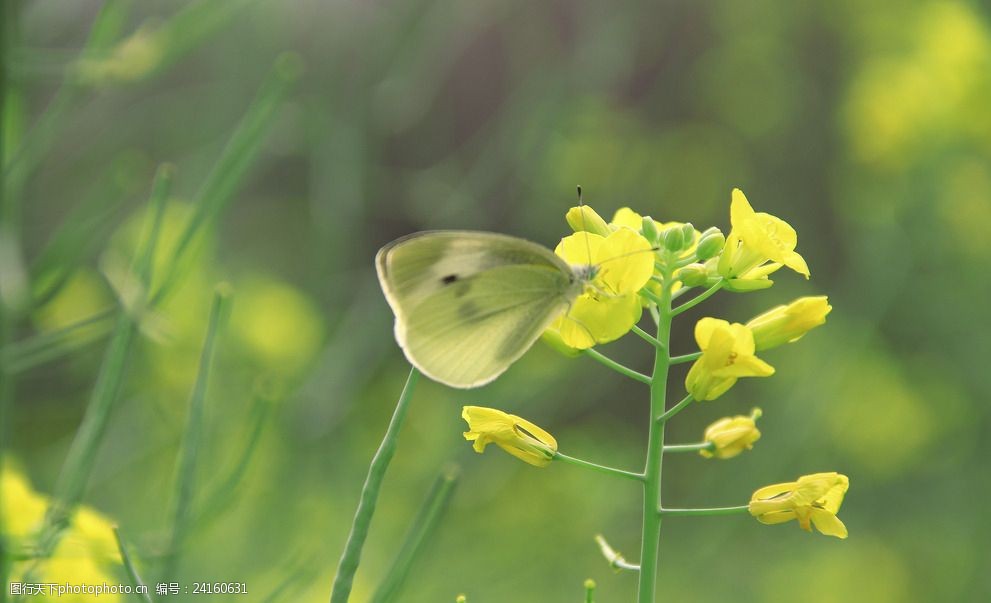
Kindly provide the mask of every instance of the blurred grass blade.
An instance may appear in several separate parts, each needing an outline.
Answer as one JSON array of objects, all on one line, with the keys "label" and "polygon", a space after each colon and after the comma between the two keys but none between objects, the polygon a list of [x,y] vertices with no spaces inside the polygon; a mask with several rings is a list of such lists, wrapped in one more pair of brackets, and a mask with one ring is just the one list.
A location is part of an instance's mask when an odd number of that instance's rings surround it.
[{"label": "blurred grass blade", "polygon": [[124,567],[131,581],[135,587],[143,587],[144,593],[138,595],[141,599],[147,603],[154,603],[148,591],[147,586],[143,581],[134,566],[118,526],[114,526],[113,530]]},{"label": "blurred grass blade", "polygon": [[234,467],[223,481],[204,497],[204,501],[195,514],[195,522],[208,524],[230,503],[234,500],[234,493],[241,483],[264,431],[274,400],[262,394],[256,394],[250,414],[250,430],[244,447]]},{"label": "blurred grass blade", "polygon": [[[6,158],[3,167],[3,173],[9,193],[19,198],[25,180],[51,144],[63,118],[82,90],[71,70],[68,70],[56,93],[29,133],[16,153]],[[121,30],[129,15],[131,0],[107,0],[102,5],[93,23],[87,40],[80,54],[84,57],[104,52],[119,38]]]},{"label": "blurred grass blade", "polygon": [[423,546],[442,518],[460,475],[460,467],[453,465],[444,469],[434,482],[423,504],[413,521],[402,545],[390,569],[372,598],[372,603],[388,603],[397,600],[412,565]]},{"label": "blurred grass blade", "polygon": [[332,588],[330,603],[348,603],[355,573],[359,565],[362,550],[376,506],[378,496],[385,473],[395,452],[399,432],[405,418],[419,374],[415,368],[411,368],[408,378],[398,401],[386,432],[371,462],[346,544],[338,565]]},{"label": "blurred grass blade", "polygon": [[196,469],[202,434],[205,397],[210,375],[216,342],[220,333],[231,295],[230,286],[225,283],[216,287],[199,364],[199,369],[190,398],[186,425],[176,463],[176,480],[172,506],[172,525],[170,541],[163,563],[162,578],[173,579],[179,554],[184,544],[190,521],[190,506],[196,475]]},{"label": "blurred grass blade", "polygon": [[9,374],[17,374],[48,362],[67,353],[84,347],[104,337],[109,330],[110,320],[116,312],[116,307],[111,307],[54,331],[47,332],[18,342],[10,343],[1,350],[2,360]]},{"label": "blurred grass blade", "polygon": [[[120,313],[112,337],[106,352],[84,416],[72,443],[55,486],[53,500],[44,521],[39,542],[43,556],[50,554],[59,540],[63,528],[73,509],[81,499],[89,477],[113,407],[123,382],[131,346],[136,330],[138,317],[128,313]],[[135,264],[143,283],[150,279],[151,263],[172,179],[172,169],[168,166],[162,166],[156,175],[151,196],[150,225],[142,247],[137,254]]]},{"label": "blurred grass blade", "polygon": [[227,0],[220,2],[213,0],[200,0],[188,4],[158,28],[157,32],[161,37],[163,55],[152,73],[156,73],[169,67],[210,37],[230,21],[244,8],[257,0]]},{"label": "blurred grass blade", "polygon": [[240,122],[196,197],[194,212],[173,249],[173,257],[168,272],[153,297],[153,304],[165,297],[187,269],[191,250],[201,227],[224,209],[257,156],[265,135],[274,121],[278,109],[291,85],[301,72],[300,58],[296,55],[286,53],[278,58],[271,73]]}]

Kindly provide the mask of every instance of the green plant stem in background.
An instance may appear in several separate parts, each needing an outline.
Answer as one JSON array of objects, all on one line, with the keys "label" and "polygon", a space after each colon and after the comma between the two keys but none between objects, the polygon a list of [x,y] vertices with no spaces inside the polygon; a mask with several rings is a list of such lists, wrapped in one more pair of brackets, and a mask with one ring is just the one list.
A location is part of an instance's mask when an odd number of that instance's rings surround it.
[{"label": "green plant stem in background", "polygon": [[[24,184],[31,172],[47,151],[60,127],[63,119],[84,90],[72,69],[67,69],[63,80],[53,98],[40,116],[17,152],[7,157],[2,165],[5,183],[11,194],[19,197]],[[90,30],[89,35],[80,55],[83,59],[105,53],[117,40],[130,12],[131,0],[108,0],[102,4]]]},{"label": "green plant stem in background", "polygon": [[749,505],[742,505],[740,506],[709,508],[685,509],[678,509],[658,508],[658,514],[664,516],[669,515],[692,516],[710,516],[723,515],[740,514],[749,512]]},{"label": "green plant stem in background", "polygon": [[186,425],[176,462],[176,479],[172,507],[172,523],[170,540],[162,565],[162,579],[174,581],[179,557],[184,545],[191,517],[190,507],[195,480],[199,448],[201,444],[204,407],[207,388],[216,345],[228,308],[231,292],[230,285],[222,284],[216,288],[211,309],[197,375],[190,399]]},{"label": "green plant stem in background", "polygon": [[[140,314],[140,310],[134,313],[122,312],[119,316],[82,421],[70,448],[55,486],[53,500],[46,514],[39,537],[39,557],[47,557],[53,551],[72,512],[82,497],[115,402],[118,397],[126,371],[126,367]],[[152,260],[172,179],[171,166],[162,166],[156,175],[151,196],[151,214],[149,231],[134,263],[134,270],[142,284],[147,284],[151,280]]]},{"label": "green plant stem in background", "polygon": [[379,492],[387,469],[395,452],[399,432],[405,418],[419,374],[415,368],[411,368],[408,378],[400,396],[386,432],[371,462],[344,550],[338,564],[330,599],[330,603],[348,603],[354,576],[359,564],[362,550],[376,506]]},{"label": "green plant stem in background", "polygon": [[301,61],[297,54],[285,53],[277,58],[274,67],[232,135],[196,197],[194,213],[176,242],[171,263],[152,299],[156,302],[168,295],[188,269],[193,247],[201,228],[224,209],[259,153],[264,136],[274,122],[277,112],[293,82],[298,78],[302,71]]},{"label": "green plant stem in background", "polygon": [[554,460],[560,460],[570,464],[586,468],[609,475],[630,479],[641,482],[645,479],[643,474],[601,465],[573,457],[568,456],[559,452],[555,452]]},{"label": "green plant stem in background", "polygon": [[243,478],[257,449],[268,420],[273,405],[276,401],[274,396],[256,392],[249,419],[250,428],[243,448],[239,455],[233,469],[229,471],[226,477],[215,486],[211,492],[204,496],[195,514],[194,520],[197,525],[207,525],[224,509],[236,499],[234,494],[236,490],[243,482]]},{"label": "green plant stem in background", "polygon": [[704,443],[675,445],[665,445],[662,452],[667,453],[695,452],[703,450],[711,450],[715,448],[714,444],[710,442],[702,442]]},{"label": "green plant stem in background", "polygon": [[[113,531],[117,542],[118,548],[125,570],[133,585],[143,587],[147,588],[134,566],[118,526],[114,526]],[[146,592],[138,596],[146,603],[153,603],[151,596]]]},{"label": "green plant stem in background", "polygon": [[659,420],[665,411],[666,391],[670,361],[668,352],[672,319],[671,302],[671,271],[664,267],[663,274],[664,283],[658,301],[657,340],[664,346],[655,348],[655,360],[650,386],[650,415],[643,501],[642,537],[638,589],[638,603],[654,603],[661,523],[661,518],[657,511],[660,506],[662,461],[665,422]]},{"label": "green plant stem in background", "polygon": [[596,360],[606,366],[625,376],[648,385],[652,382],[650,377],[627,367],[609,358],[592,348],[581,351],[582,353]]},{"label": "green plant stem in background", "polygon": [[[0,7],[0,255],[4,250],[4,233],[13,226],[12,216],[15,212],[11,210],[7,193],[7,181],[3,168],[7,159],[8,144],[11,139],[7,134],[10,113],[9,106],[10,93],[8,63],[9,49],[13,46],[11,38],[16,17],[16,8],[14,2],[1,2]],[[9,367],[9,359],[0,353],[0,476],[2,478],[7,447],[10,411],[13,395],[13,372]],[[5,289],[3,274],[0,274],[0,352],[6,348],[7,343],[13,339],[12,334],[15,323],[5,301]],[[0,603],[7,600],[7,580],[11,554],[6,547],[4,513],[0,512],[0,594]],[[0,504],[5,500],[0,480]],[[0,268],[7,261],[0,256]]]},{"label": "green plant stem in background", "polygon": [[673,357],[670,358],[670,364],[675,365],[684,363],[691,362],[701,357],[702,353],[701,351],[687,354]]},{"label": "green plant stem in background", "polygon": [[414,519],[402,545],[391,567],[372,598],[372,603],[388,603],[396,600],[410,571],[412,565],[425,542],[436,528],[445,511],[460,476],[460,467],[453,465],[444,469],[434,482],[422,506]]},{"label": "green plant stem in background", "polygon": [[[0,350],[5,365],[11,373],[20,373],[47,362],[65,353],[66,348],[77,349],[105,336],[104,325],[109,323],[118,308],[113,306],[56,330],[47,332],[19,341],[9,343]],[[77,341],[81,336],[83,341]]]}]

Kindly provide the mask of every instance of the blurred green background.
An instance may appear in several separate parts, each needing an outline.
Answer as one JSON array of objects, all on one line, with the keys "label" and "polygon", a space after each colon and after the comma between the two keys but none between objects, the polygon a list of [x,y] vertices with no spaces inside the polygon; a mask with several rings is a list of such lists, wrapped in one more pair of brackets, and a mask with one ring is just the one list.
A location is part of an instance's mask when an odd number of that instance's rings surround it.
[{"label": "blurred green background", "polygon": [[[729,190],[740,186],[757,207],[793,224],[813,280],[781,272],[773,289],[745,295],[721,294],[676,324],[673,349],[691,352],[694,319],[708,314],[739,321],[801,295],[828,294],[834,309],[826,325],[795,345],[764,353],[777,375],[740,382],[726,397],[691,408],[668,427],[668,442],[696,442],[708,422],[761,405],[763,437],[752,452],[726,462],[674,455],[664,466],[664,502],[671,507],[744,505],[755,488],[823,470],[846,473],[852,484],[840,514],[852,534],[845,542],[739,516],[666,519],[661,542],[660,597],[664,601],[976,601],[991,597],[991,518],[983,509],[991,494],[991,390],[988,256],[991,238],[991,12],[977,2],[507,2],[359,1],[79,2],[5,0],[3,277],[7,466],[18,462],[38,492],[51,493],[92,389],[113,320],[104,318],[67,334],[59,329],[98,313],[120,313],[114,269],[134,254],[156,165],[171,161],[177,170],[156,259],[156,278],[167,273],[190,215],[203,218],[174,286],[139,334],[83,501],[120,524],[143,568],[153,568],[166,536],[175,465],[215,283],[228,280],[235,291],[207,394],[194,504],[215,509],[196,524],[178,565],[184,580],[247,582],[250,601],[273,591],[292,601],[325,601],[369,462],[409,370],[392,336],[392,317],[375,280],[372,256],[381,245],[404,233],[436,227],[507,232],[552,246],[569,231],[563,217],[581,183],[586,202],[607,217],[624,204],[652,217],[729,229]],[[357,576],[354,601],[366,601],[387,569],[423,497],[445,462],[460,463],[463,473],[445,517],[417,560],[401,600],[434,603],[467,593],[470,603],[580,601],[585,577],[596,579],[600,603],[633,600],[636,578],[610,571],[591,539],[600,532],[632,561],[638,557],[641,501],[638,487],[559,463],[538,470],[494,449],[479,457],[462,438],[461,405],[494,406],[523,416],[554,433],[565,453],[630,469],[643,466],[647,391],[586,358],[566,359],[540,343],[496,383],[476,391],[457,391],[424,381],[415,394]],[[629,339],[603,347],[605,353],[647,371],[651,355],[642,341]],[[251,143],[219,177],[214,168],[238,127]],[[672,376],[671,395],[680,397],[685,366]]]}]

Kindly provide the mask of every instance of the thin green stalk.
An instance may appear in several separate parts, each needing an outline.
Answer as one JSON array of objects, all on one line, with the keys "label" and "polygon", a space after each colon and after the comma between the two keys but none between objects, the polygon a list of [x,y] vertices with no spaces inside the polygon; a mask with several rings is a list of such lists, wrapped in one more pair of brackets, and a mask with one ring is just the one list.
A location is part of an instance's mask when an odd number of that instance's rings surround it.
[{"label": "thin green stalk", "polygon": [[121,533],[118,526],[113,526],[113,531],[117,542],[118,548],[125,570],[133,585],[144,592],[138,595],[141,599],[147,603],[154,603],[149,593],[146,585],[141,578],[133,564]]},{"label": "thin green stalk", "polygon": [[[63,119],[84,90],[72,70],[67,70],[63,80],[54,96],[24,140],[20,148],[15,154],[8,156],[3,164],[3,175],[10,193],[19,196],[24,184],[31,172],[47,151],[57,133]],[[107,50],[117,39],[130,11],[131,0],[109,0],[102,5],[92,25],[88,38],[80,54],[81,58],[94,56]]]},{"label": "thin green stalk", "polygon": [[637,335],[655,347],[663,347],[661,343],[654,337],[636,325],[632,326],[632,331]]},{"label": "thin green stalk", "polygon": [[332,589],[330,603],[347,603],[351,591],[354,575],[359,565],[362,550],[376,506],[378,496],[384,476],[394,454],[397,444],[398,434],[405,418],[419,374],[415,368],[411,368],[409,376],[400,396],[386,432],[371,462],[346,544],[339,561]]},{"label": "thin green stalk", "polygon": [[658,515],[683,516],[707,516],[726,515],[747,513],[749,509],[748,505],[742,505],[740,506],[709,508],[683,509],[677,509],[659,508]]},{"label": "thin green stalk", "polygon": [[658,423],[665,423],[690,404],[694,400],[693,396],[689,394],[676,404],[676,405],[669,409],[656,419]]},{"label": "thin green stalk", "polygon": [[188,268],[191,252],[203,225],[214,218],[224,209],[258,155],[264,136],[273,123],[279,108],[292,84],[300,74],[302,68],[297,55],[287,53],[279,56],[270,74],[236,128],[195,199],[195,210],[185,228],[180,235],[173,250],[173,259],[152,299],[156,303],[170,292]]},{"label": "thin green stalk", "polygon": [[268,396],[257,393],[250,413],[249,426],[249,434],[245,441],[244,446],[233,469],[228,473],[227,477],[218,483],[211,492],[204,497],[204,501],[195,513],[195,523],[203,525],[207,524],[221,511],[236,498],[232,495],[243,481],[244,476],[257,448],[265,428],[268,424],[268,418],[274,401]]},{"label": "thin green stalk", "polygon": [[585,592],[585,603],[594,603],[594,595],[596,587],[596,583],[591,579],[587,579],[584,584]]},{"label": "thin green stalk", "polygon": [[644,479],[644,474],[619,469],[594,463],[566,455],[560,452],[556,452],[553,460],[560,460],[573,465],[582,467],[609,475],[631,479],[642,483]]},{"label": "thin green stalk", "polygon": [[712,450],[716,446],[711,442],[704,442],[702,443],[674,445],[666,445],[662,448],[664,453],[671,453],[694,452],[705,450]]},{"label": "thin green stalk", "polygon": [[673,365],[684,363],[691,362],[701,357],[702,353],[701,351],[696,352],[678,356],[671,357],[669,362]]},{"label": "thin green stalk", "polygon": [[662,303],[662,299],[654,293],[648,289],[645,288],[640,290],[639,294],[658,306]]},{"label": "thin green stalk", "polygon": [[115,306],[98,312],[56,330],[44,333],[19,341],[10,343],[0,350],[5,365],[10,373],[18,374],[45,363],[67,352],[92,343],[106,335],[110,330],[109,318],[113,317],[117,309]]},{"label": "thin green stalk", "polygon": [[[643,502],[642,535],[637,603],[654,603],[661,523],[661,518],[657,511],[660,506],[662,462],[665,423],[656,419],[664,414],[670,358],[668,353],[672,319],[670,283],[662,287],[657,307],[659,316],[656,339],[664,346],[655,349],[655,359],[650,388],[650,416]],[[671,283],[670,269],[664,268],[663,275],[665,282]]]},{"label": "thin green stalk", "polygon": [[725,281],[721,278],[720,278],[708,289],[694,298],[680,305],[672,311],[672,316],[677,316],[701,303],[719,291],[723,286]]},{"label": "thin green stalk", "polygon": [[443,470],[433,484],[422,506],[414,519],[402,545],[391,567],[372,598],[372,603],[386,603],[396,600],[400,593],[413,563],[425,542],[436,528],[446,509],[460,475],[460,468],[454,465]]},{"label": "thin green stalk", "polygon": [[[119,316],[82,421],[73,440],[55,486],[53,499],[40,530],[39,543],[40,558],[47,557],[55,548],[72,512],[81,499],[90,475],[112,411],[122,386],[140,313],[121,312]],[[142,283],[150,282],[153,256],[159,233],[165,204],[171,185],[172,170],[167,166],[162,166],[156,175],[150,200],[151,212],[149,231],[134,262],[134,269]]]},{"label": "thin green stalk", "polygon": [[172,510],[172,525],[170,541],[162,565],[162,579],[174,579],[179,556],[184,545],[191,518],[190,508],[193,490],[195,483],[198,455],[202,437],[202,428],[205,400],[216,344],[231,295],[230,285],[222,284],[216,288],[211,309],[205,338],[200,359],[198,372],[190,398],[186,425],[176,463],[176,479]]},{"label": "thin green stalk", "polygon": [[590,348],[582,351],[584,354],[592,358],[625,376],[649,385],[652,382],[650,377],[627,367],[607,357],[594,349]]},{"label": "thin green stalk", "polygon": [[[12,122],[8,100],[11,96],[7,59],[17,21],[17,6],[11,2],[1,2],[0,7],[0,244],[2,246],[4,234],[12,224],[14,211],[7,193],[7,180],[2,168],[6,164],[8,151],[7,146],[12,140],[5,128]],[[2,477],[7,446],[9,426],[9,409],[13,400],[13,372],[9,369],[6,357],[0,353],[0,477]],[[15,324],[12,314],[12,308],[8,309],[5,299],[2,274],[0,276],[0,349],[4,349],[12,337]],[[0,512],[0,586],[7,584],[12,555],[5,537],[4,513]],[[0,590],[0,603],[7,600],[7,588],[3,586]],[[5,500],[0,479],[0,501]],[[0,246],[0,255],[4,252]]]}]

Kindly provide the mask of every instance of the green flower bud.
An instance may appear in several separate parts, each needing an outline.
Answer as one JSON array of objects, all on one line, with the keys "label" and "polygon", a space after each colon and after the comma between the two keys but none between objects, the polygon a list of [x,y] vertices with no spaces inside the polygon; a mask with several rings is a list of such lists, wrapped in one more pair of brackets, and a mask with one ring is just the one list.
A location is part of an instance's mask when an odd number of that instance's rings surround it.
[{"label": "green flower bud", "polygon": [[701,237],[698,244],[696,252],[697,256],[700,260],[706,260],[720,254],[725,244],[725,237],[718,228],[709,228]]},{"label": "green flower bud", "polygon": [[664,245],[669,251],[676,252],[681,251],[684,246],[685,241],[681,226],[677,227],[668,227],[663,233],[663,239]]},{"label": "green flower bud", "polygon": [[696,231],[694,227],[691,223],[686,223],[681,226],[681,228],[684,241],[683,247],[689,247],[695,240],[695,235]]},{"label": "green flower bud", "polygon": [[707,284],[709,275],[708,271],[704,265],[699,263],[695,263],[684,267],[677,274],[678,277],[685,286],[690,287],[702,286]]},{"label": "green flower bud", "polygon": [[657,225],[650,216],[644,216],[642,219],[642,234],[652,245],[656,245],[660,239],[660,234],[657,229]]}]

